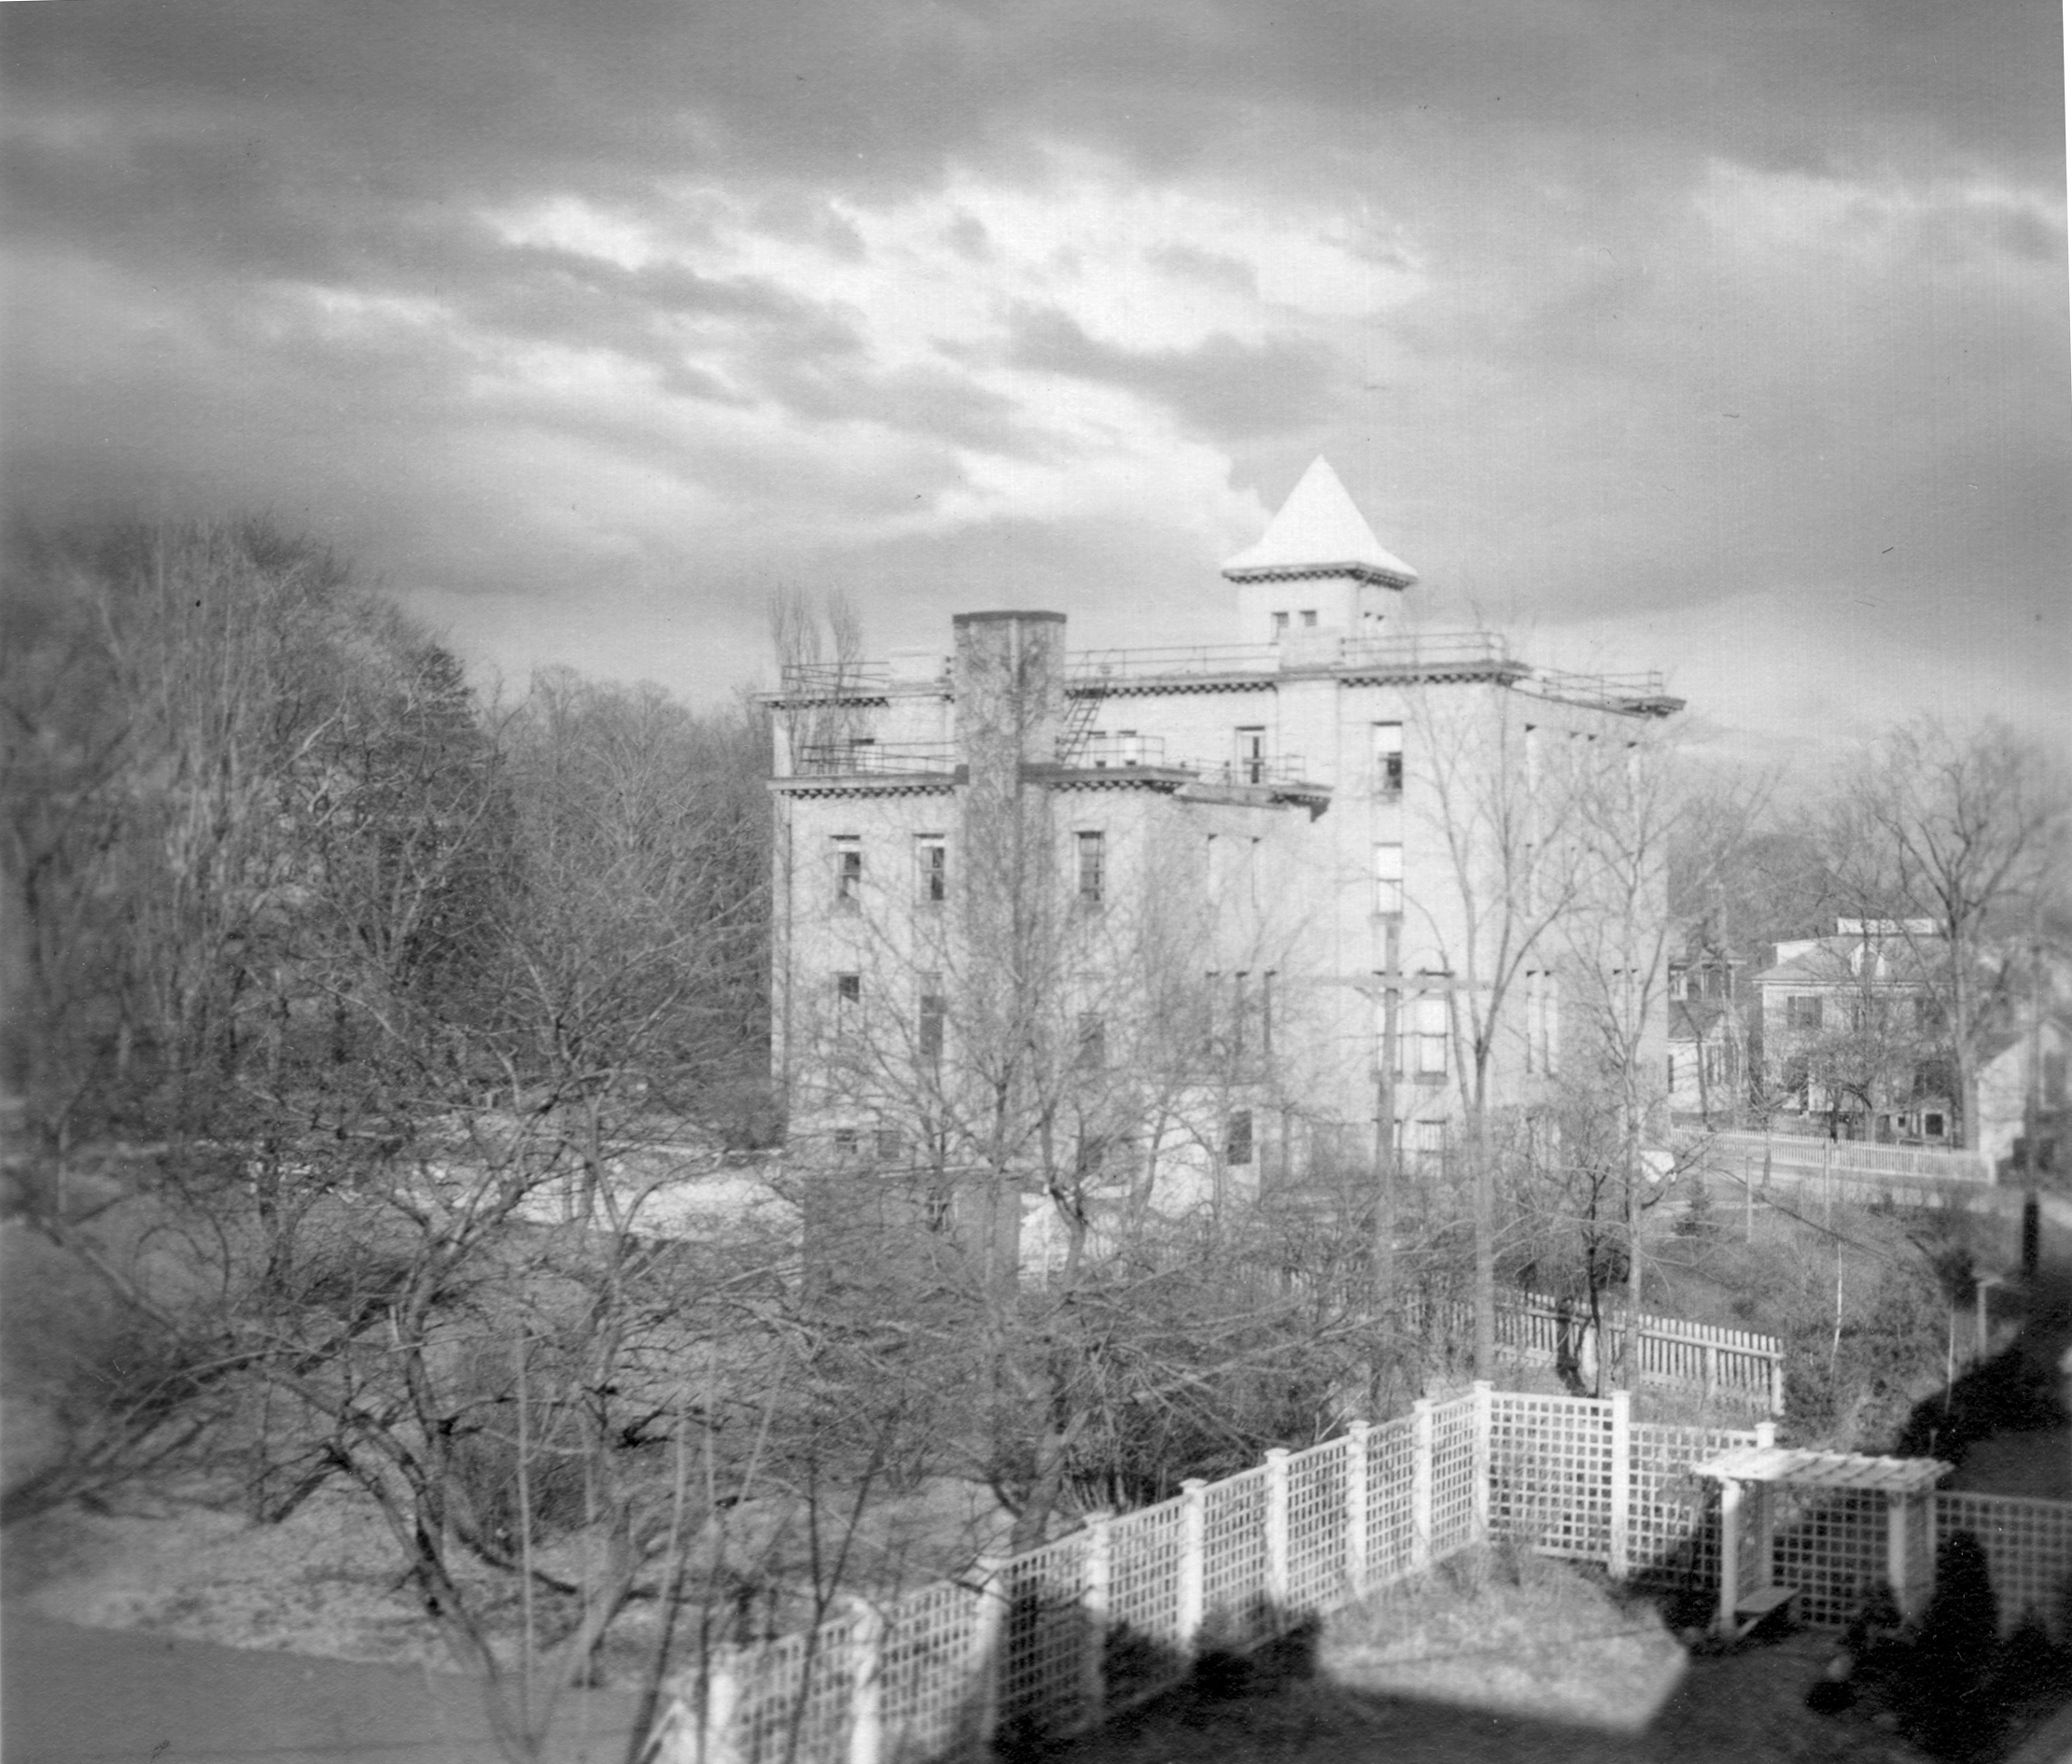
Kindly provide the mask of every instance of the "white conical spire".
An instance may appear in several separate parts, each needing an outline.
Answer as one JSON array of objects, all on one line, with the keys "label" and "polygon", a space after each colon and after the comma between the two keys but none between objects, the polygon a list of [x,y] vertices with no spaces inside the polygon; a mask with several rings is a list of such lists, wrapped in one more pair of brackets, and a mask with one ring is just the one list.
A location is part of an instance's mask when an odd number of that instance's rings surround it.
[{"label": "white conical spire", "polygon": [[1417,571],[1382,547],[1326,459],[1320,455],[1310,464],[1257,543],[1225,561],[1221,573],[1236,581],[1326,575],[1351,576],[1358,580],[1400,588],[1417,581]]}]

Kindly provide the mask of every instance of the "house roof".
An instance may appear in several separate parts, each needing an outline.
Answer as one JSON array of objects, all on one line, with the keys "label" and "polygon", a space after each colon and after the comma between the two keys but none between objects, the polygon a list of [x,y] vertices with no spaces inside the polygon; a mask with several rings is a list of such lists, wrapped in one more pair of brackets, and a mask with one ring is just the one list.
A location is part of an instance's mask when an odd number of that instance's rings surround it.
[{"label": "house roof", "polygon": [[1852,965],[1855,952],[1866,945],[1860,938],[1820,939],[1812,946],[1755,974],[1757,986],[1789,983],[1816,984],[1830,987],[1867,985],[1918,985],[1927,977],[1927,968],[1915,946],[1897,941],[1882,941],[1870,945],[1887,965],[1883,977],[1858,973]]},{"label": "house roof", "polygon": [[1327,460],[1320,455],[1309,467],[1256,543],[1225,561],[1221,573],[1236,581],[1323,575],[1350,575],[1361,580],[1402,589],[1417,580],[1417,571],[1382,547]]}]

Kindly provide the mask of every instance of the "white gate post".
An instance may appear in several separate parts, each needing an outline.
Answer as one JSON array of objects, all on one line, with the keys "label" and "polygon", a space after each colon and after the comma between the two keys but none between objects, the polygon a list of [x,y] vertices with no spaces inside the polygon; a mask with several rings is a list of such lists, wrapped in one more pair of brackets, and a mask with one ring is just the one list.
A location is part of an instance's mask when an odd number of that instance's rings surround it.
[{"label": "white gate post", "polygon": [[1351,1424],[1345,1441],[1345,1547],[1342,1574],[1353,1597],[1363,1596],[1366,1589],[1368,1571],[1368,1472],[1370,1423],[1362,1420]]},{"label": "white gate post", "polygon": [[1279,1623],[1288,1597],[1288,1467],[1289,1450],[1284,1448],[1271,1448],[1265,1454],[1266,1596]]},{"label": "white gate post", "polygon": [[1002,1656],[1006,1631],[1007,1602],[1004,1574],[1007,1558],[990,1554],[980,1557],[974,1567],[979,1593],[972,1639],[971,1657],[976,1677],[977,1741],[981,1746],[989,1745],[998,1733],[1001,1714],[1001,1703],[1006,1663]]},{"label": "white gate post", "polygon": [[849,1645],[851,1676],[847,1764],[880,1764],[883,1748],[882,1717],[882,1657],[885,1624],[881,1612],[866,1602],[860,1601],[852,1625]]},{"label": "white gate post", "polygon": [[1487,1540],[1491,1502],[1493,1391],[1490,1380],[1476,1380],[1473,1385],[1473,1463],[1471,1491],[1474,1534],[1477,1541]]},{"label": "white gate post", "polygon": [[1631,1392],[1616,1389],[1611,1395],[1611,1418],[1608,1561],[1608,1573],[1613,1581],[1624,1580],[1630,1573],[1630,1501],[1631,1482]]},{"label": "white gate post", "polygon": [[1425,1568],[1432,1561],[1434,1471],[1434,1436],[1433,1406],[1430,1398],[1418,1398],[1412,1405],[1412,1524],[1410,1545],[1410,1565],[1413,1570]]},{"label": "white gate post", "polygon": [[1736,1607],[1740,1600],[1739,1571],[1742,1522],[1742,1483],[1729,1476],[1720,1482],[1721,1527],[1721,1561],[1719,1603],[1715,1633],[1731,1638],[1737,1628]]},{"label": "white gate post", "polygon": [[1181,1529],[1176,1626],[1178,1645],[1190,1655],[1195,1649],[1197,1635],[1204,1620],[1205,1480],[1188,1477],[1182,1482]]},{"label": "white gate post", "polygon": [[1082,1667],[1082,1720],[1089,1726],[1099,1721],[1105,1714],[1105,1648],[1108,1635],[1113,1548],[1112,1514],[1102,1509],[1085,1515],[1086,1542],[1081,1603],[1085,1632]]}]

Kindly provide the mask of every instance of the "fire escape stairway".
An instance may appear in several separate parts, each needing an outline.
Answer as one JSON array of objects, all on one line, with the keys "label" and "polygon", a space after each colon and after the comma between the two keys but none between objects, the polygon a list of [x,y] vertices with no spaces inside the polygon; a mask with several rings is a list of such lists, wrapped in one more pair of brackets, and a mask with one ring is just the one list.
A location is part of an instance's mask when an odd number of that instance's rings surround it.
[{"label": "fire escape stairway", "polygon": [[1063,724],[1056,743],[1057,763],[1067,766],[1077,763],[1084,754],[1092,733],[1092,727],[1106,695],[1104,688],[1094,684],[1071,691]]}]

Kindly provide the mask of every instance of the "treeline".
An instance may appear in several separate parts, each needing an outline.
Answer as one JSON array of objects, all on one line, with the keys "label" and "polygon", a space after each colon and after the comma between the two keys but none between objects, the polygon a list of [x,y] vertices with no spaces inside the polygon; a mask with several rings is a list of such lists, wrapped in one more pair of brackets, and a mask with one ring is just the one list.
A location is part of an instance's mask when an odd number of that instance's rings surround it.
[{"label": "treeline", "polygon": [[483,702],[450,651],[318,545],[253,523],[14,536],[0,641],[10,901],[5,1074],[29,1141],[53,1148],[103,1139],[395,1145],[453,1100],[528,1108],[645,1106],[748,1138],[760,1131],[768,862],[764,736],[751,709],[699,717],[652,687],[618,687],[551,669],[513,703]]}]

